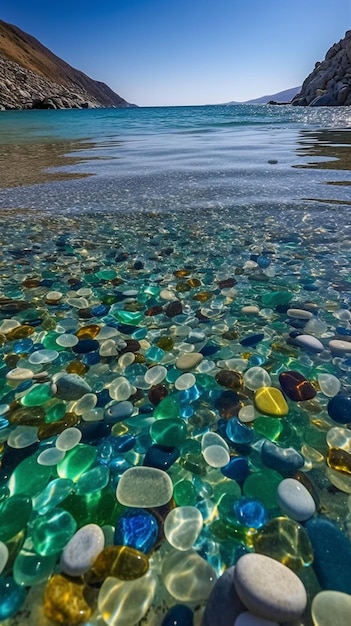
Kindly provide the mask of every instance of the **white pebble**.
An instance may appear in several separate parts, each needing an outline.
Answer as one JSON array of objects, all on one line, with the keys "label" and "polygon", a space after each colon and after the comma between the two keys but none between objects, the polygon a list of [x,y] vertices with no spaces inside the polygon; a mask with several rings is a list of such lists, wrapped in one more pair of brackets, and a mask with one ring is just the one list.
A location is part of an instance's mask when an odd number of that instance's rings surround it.
[{"label": "white pebble", "polygon": [[277,492],[277,501],[283,513],[284,513],[296,521],[305,521],[314,515],[316,508],[315,503],[310,493],[302,483],[292,478],[286,478],[279,484]]},{"label": "white pebble", "polygon": [[75,447],[80,441],[82,437],[82,432],[77,428],[73,427],[69,427],[61,433],[58,436],[55,444],[56,448],[61,451],[66,451],[71,449]]},{"label": "white pebble", "polygon": [[80,528],[69,541],[65,547],[61,556],[60,565],[63,572],[70,576],[81,576],[89,570],[100,553],[103,549],[105,540],[103,531],[97,524],[89,524]]}]

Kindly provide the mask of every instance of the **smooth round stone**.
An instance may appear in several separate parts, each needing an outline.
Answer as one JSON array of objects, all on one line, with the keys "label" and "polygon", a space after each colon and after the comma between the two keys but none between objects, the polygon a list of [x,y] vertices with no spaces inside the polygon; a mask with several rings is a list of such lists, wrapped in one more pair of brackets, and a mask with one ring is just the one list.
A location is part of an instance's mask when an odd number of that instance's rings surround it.
[{"label": "smooth round stone", "polygon": [[114,545],[127,546],[147,554],[152,550],[156,542],[159,532],[159,528],[155,517],[149,512],[139,508],[132,508],[123,513],[116,523],[114,538]]},{"label": "smooth round stone", "polygon": [[227,369],[223,369],[216,373],[215,378],[218,384],[227,388],[235,390],[240,389],[243,384],[243,378],[241,374],[237,372]]},{"label": "smooth round stone", "polygon": [[346,626],[350,623],[351,609],[351,595],[336,591],[326,590],[320,592],[312,599],[311,612],[314,626]]},{"label": "smooth round stone", "polygon": [[27,496],[31,497],[35,496],[43,490],[49,481],[52,471],[50,467],[37,464],[37,456],[32,456],[26,458],[17,465],[10,477],[7,485],[12,495],[25,493]]},{"label": "smooth round stone", "polygon": [[91,393],[91,388],[86,381],[77,374],[61,374],[53,379],[55,383],[57,388],[56,397],[61,399],[70,401],[77,400],[87,393]]},{"label": "smooth round stone", "polygon": [[327,408],[328,413],[332,420],[342,424],[346,424],[351,422],[351,395],[344,395],[338,394],[330,399],[328,403]]},{"label": "smooth round stone", "polygon": [[56,448],[61,451],[65,452],[74,448],[80,441],[82,437],[82,433],[79,429],[74,427],[70,427],[65,430],[59,434],[55,443]]},{"label": "smooth round stone", "polygon": [[296,620],[301,616],[305,609],[307,602],[306,590],[299,578],[287,567],[271,558],[260,554],[244,554],[237,562],[234,573],[234,582],[235,588],[241,600],[249,610],[261,617],[278,622],[286,622]]},{"label": "smooth round stone", "polygon": [[206,447],[202,453],[205,460],[208,465],[215,468],[221,468],[225,466],[229,463],[230,459],[230,455],[228,451],[224,447],[220,445],[212,445]]},{"label": "smooth round stone", "polygon": [[77,345],[79,340],[77,336],[72,334],[66,333],[68,334],[63,334],[57,337],[56,339],[56,343],[60,346],[65,348],[69,348],[74,346]]},{"label": "smooth round stone", "polygon": [[340,427],[333,427],[327,432],[326,439],[327,444],[330,448],[334,448],[341,449],[345,451],[351,455],[351,432],[349,429]]},{"label": "smooth round stone", "polygon": [[313,549],[314,556],[313,567],[319,582],[322,589],[338,591],[345,593],[351,593],[351,543],[333,520],[320,516],[311,519],[306,522],[305,527],[310,539]]},{"label": "smooth round stone", "polygon": [[234,623],[234,626],[280,626],[276,621],[268,620],[262,617],[260,617],[250,612],[246,611],[238,616]]},{"label": "smooth round stone", "polygon": [[34,521],[32,527],[32,536],[34,549],[39,554],[45,556],[50,556],[60,553],[74,534],[77,526],[76,521],[70,513],[63,509],[56,508],[44,515],[39,515]]},{"label": "smooth round stone", "polygon": [[42,451],[38,456],[37,461],[39,465],[50,466],[57,465],[63,459],[65,455],[65,451],[58,450],[55,446]]},{"label": "smooth round stone", "polygon": [[122,475],[117,486],[116,496],[118,501],[123,505],[129,507],[152,508],[162,506],[169,502],[173,493],[173,484],[171,479],[167,473],[160,469],[141,466],[136,466],[126,470]]},{"label": "smooth round stone", "polygon": [[162,574],[163,582],[168,592],[177,600],[181,602],[197,602],[205,600],[208,598],[217,579],[216,573],[212,566],[194,551],[190,550],[186,552],[182,551],[174,550],[165,557],[162,564]]},{"label": "smooth round stone", "polygon": [[226,569],[216,582],[207,602],[203,619],[202,626],[233,626],[236,618],[246,610],[246,608],[239,598],[238,594],[236,593],[233,581],[235,567],[233,566]]},{"label": "smooth round stone", "polygon": [[37,435],[38,431],[37,427],[29,426],[19,425],[11,431],[8,437],[7,442],[8,446],[15,449],[22,449],[30,446],[39,440]]},{"label": "smooth round stone", "polygon": [[296,371],[284,371],[279,376],[279,381],[282,388],[285,394],[292,400],[296,402],[309,400],[315,397],[316,391],[312,385],[303,375]]},{"label": "smooth round stone", "polygon": [[203,452],[207,447],[216,445],[219,446],[223,447],[226,451],[229,451],[229,447],[226,441],[218,434],[214,432],[210,431],[208,431],[208,432],[204,434],[201,440],[201,448]]},{"label": "smooth round stone", "polygon": [[256,390],[255,393],[254,401],[256,409],[262,413],[278,417],[282,417],[288,414],[289,409],[285,399],[282,393],[279,389],[272,387],[267,386],[265,387],[261,387]]},{"label": "smooth round stone", "polygon": [[246,305],[241,308],[241,312],[245,315],[254,315],[258,314],[260,310],[258,306],[252,305]]},{"label": "smooth round stone", "polygon": [[218,360],[217,362],[217,366],[220,367],[235,371],[241,373],[243,373],[247,367],[248,363],[248,359],[238,358],[230,358],[232,359]]},{"label": "smooth round stone", "polygon": [[279,561],[291,569],[296,571],[311,564],[313,560],[313,551],[311,543],[307,534],[303,527],[293,520],[283,517],[278,517],[270,520],[265,525],[253,538],[254,547],[256,552],[269,556]]},{"label": "smooth round stone", "polygon": [[191,388],[195,385],[196,381],[196,380],[195,376],[191,373],[185,373],[175,380],[175,388],[180,391],[183,391]]},{"label": "smooth round stone", "polygon": [[117,349],[116,342],[112,339],[107,339],[104,341],[102,341],[100,346],[99,351],[100,356],[105,357],[116,356],[118,352]]},{"label": "smooth round stone", "polygon": [[190,352],[180,355],[176,360],[175,365],[178,370],[190,370],[196,367],[204,358],[202,354],[197,352]]},{"label": "smooth round stone", "polygon": [[9,552],[7,545],[2,541],[0,541],[0,573],[1,575],[6,565],[8,560]]},{"label": "smooth round stone", "polygon": [[137,390],[130,383],[126,377],[121,376],[113,380],[110,384],[108,389],[110,397],[114,400],[123,401],[127,401],[130,397]]},{"label": "smooth round stone", "polygon": [[326,476],[328,479],[336,488],[345,493],[351,493],[351,476],[342,473],[342,472],[335,470],[330,467],[326,467]]},{"label": "smooth round stone", "polygon": [[225,433],[229,440],[235,444],[240,444],[247,445],[251,444],[255,436],[255,431],[242,423],[235,417],[228,420],[226,424]]},{"label": "smooth round stone", "polygon": [[316,510],[315,503],[310,493],[301,482],[292,478],[286,478],[279,484],[277,492],[277,502],[282,512],[294,520],[299,521],[305,521],[313,516]]},{"label": "smooth round stone", "polygon": [[0,576],[0,620],[2,621],[12,617],[19,611],[25,600],[26,596],[26,592],[24,588],[16,583],[12,577],[4,577]]},{"label": "smooth round stone", "polygon": [[46,300],[54,303],[54,302],[58,301],[63,297],[63,293],[62,292],[57,290],[53,290],[53,291],[48,292],[45,297],[46,297]]},{"label": "smooth round stone", "polygon": [[247,458],[240,456],[238,456],[231,459],[227,465],[221,468],[221,473],[228,478],[238,482],[242,482],[249,475],[250,471]]},{"label": "smooth round stone", "polygon": [[85,412],[90,411],[94,409],[97,403],[97,395],[92,393],[87,393],[82,396],[76,403],[74,407],[74,413],[79,416],[82,416]]},{"label": "smooth round stone", "polygon": [[329,341],[328,345],[330,349],[333,354],[340,355],[351,354],[351,342],[343,340],[339,340],[335,339]]},{"label": "smooth round stone", "polygon": [[271,378],[267,371],[261,367],[255,366],[247,370],[244,374],[244,383],[247,389],[255,391],[261,387],[270,387],[271,383]]},{"label": "smooth round stone", "polygon": [[142,552],[128,546],[121,546],[109,546],[100,552],[93,565],[91,572],[91,576],[92,582],[100,582],[106,579],[107,577],[112,576],[124,581],[139,579],[149,570],[149,561],[147,556]]},{"label": "smooth round stone", "polygon": [[113,404],[106,409],[104,413],[104,418],[107,423],[112,424],[125,420],[132,416],[134,409],[133,405],[130,401],[126,400]]},{"label": "smooth round stone", "polygon": [[45,589],[43,609],[44,609],[44,616],[50,620],[50,624],[59,624],[66,626],[76,626],[79,624],[86,624],[90,618],[92,613],[92,609],[86,598],[89,590],[81,581],[75,581],[59,574],[55,574],[50,579]]},{"label": "smooth round stone", "polygon": [[238,417],[241,423],[250,423],[254,421],[258,416],[258,414],[255,409],[253,405],[247,405],[242,407],[241,408],[238,413]]},{"label": "smooth round stone", "polygon": [[167,516],[164,523],[164,531],[167,541],[176,549],[182,551],[186,551],[192,548],[203,527],[203,518],[199,510],[192,506],[181,506],[170,511]]},{"label": "smooth round stone", "polygon": [[76,482],[82,474],[89,470],[96,460],[97,452],[95,447],[85,444],[80,443],[72,449],[68,451],[62,461],[57,465],[57,472],[60,478],[68,478]]},{"label": "smooth round stone", "polygon": [[287,314],[288,316],[296,319],[305,320],[309,320],[313,316],[312,312],[303,309],[295,308],[291,308],[287,310]]},{"label": "smooth round stone", "polygon": [[105,540],[103,531],[97,524],[88,524],[79,529],[71,538],[63,550],[60,561],[61,570],[66,574],[70,576],[81,576],[90,569],[98,555],[103,550]]},{"label": "smooth round stone", "polygon": [[108,577],[103,584],[99,592],[98,599],[98,608],[102,616],[105,623],[109,626],[136,626],[146,613],[150,607],[155,595],[158,583],[158,579],[152,571],[148,571],[144,576],[135,580],[129,581],[118,580],[118,578]]},{"label": "smooth round stone", "polygon": [[9,333],[16,328],[20,327],[20,323],[16,320],[12,319],[5,319],[1,322],[0,327],[0,333],[5,335]]},{"label": "smooth round stone", "polygon": [[161,383],[165,378],[167,374],[167,369],[163,366],[159,366],[155,366],[150,368],[145,374],[144,378],[146,383],[152,386]]},{"label": "smooth round stone", "polygon": [[339,379],[334,375],[325,373],[320,373],[322,374],[318,374],[318,382],[321,392],[326,396],[331,398],[335,396],[339,393],[341,387],[341,383]]},{"label": "smooth round stone", "polygon": [[6,374],[6,379],[12,381],[21,382],[23,381],[32,379],[34,375],[34,373],[31,369],[18,367],[13,369]]},{"label": "smooth round stone", "polygon": [[91,494],[95,492],[99,492],[106,487],[109,481],[110,476],[110,472],[109,468],[105,465],[101,465],[99,464],[82,474],[76,483],[76,491],[77,495],[81,496]]},{"label": "smooth round stone", "polygon": [[261,458],[264,465],[269,468],[281,473],[284,476],[294,475],[297,471],[303,467],[305,461],[302,455],[292,447],[284,448],[268,440],[265,440],[261,448]]},{"label": "smooth round stone", "polygon": [[294,344],[308,351],[317,352],[323,352],[324,348],[323,344],[315,337],[311,335],[305,334],[301,334],[294,338]]},{"label": "smooth round stone", "polygon": [[261,501],[252,498],[242,497],[234,503],[233,508],[236,518],[240,523],[248,528],[253,528],[258,529],[265,525],[268,520],[268,514],[265,507]]},{"label": "smooth round stone", "polygon": [[41,364],[50,363],[54,361],[59,355],[59,351],[53,350],[44,349],[42,350],[38,350],[34,352],[29,356],[28,361],[29,363],[36,364]]}]

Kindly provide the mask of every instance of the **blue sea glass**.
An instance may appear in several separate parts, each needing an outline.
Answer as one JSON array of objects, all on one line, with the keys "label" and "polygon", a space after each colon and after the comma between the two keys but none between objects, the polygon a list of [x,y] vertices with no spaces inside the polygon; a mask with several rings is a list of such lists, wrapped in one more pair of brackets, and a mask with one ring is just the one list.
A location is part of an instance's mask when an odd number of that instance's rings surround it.
[{"label": "blue sea glass", "polygon": [[128,546],[147,554],[151,551],[155,544],[159,533],[159,528],[156,520],[154,516],[146,510],[138,508],[129,509],[117,520],[114,535],[114,544]]},{"label": "blue sea glass", "polygon": [[25,600],[26,594],[24,587],[17,584],[12,577],[4,577],[0,576],[0,619],[1,621],[9,618],[15,615],[21,607]]},{"label": "blue sea glass", "polygon": [[181,604],[176,604],[168,611],[163,620],[161,626],[193,626],[193,612],[188,606]]},{"label": "blue sea glass", "polygon": [[221,468],[221,473],[225,476],[234,480],[240,482],[244,481],[250,472],[249,468],[248,461],[245,457],[238,456],[233,458],[227,465]]},{"label": "blue sea glass", "polygon": [[234,502],[233,508],[238,521],[246,527],[258,529],[265,525],[268,520],[268,514],[264,504],[260,501],[253,498],[243,497]]}]

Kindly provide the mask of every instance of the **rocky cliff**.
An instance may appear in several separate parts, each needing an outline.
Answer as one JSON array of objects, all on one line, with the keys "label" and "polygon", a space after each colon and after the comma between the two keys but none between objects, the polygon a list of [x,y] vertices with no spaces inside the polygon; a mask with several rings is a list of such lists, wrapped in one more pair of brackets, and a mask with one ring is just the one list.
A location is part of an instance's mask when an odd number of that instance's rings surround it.
[{"label": "rocky cliff", "polygon": [[303,84],[300,92],[292,101],[292,105],[326,106],[351,105],[351,31],[347,31],[344,38],[330,48],[323,62],[317,62],[313,71],[306,79]]},{"label": "rocky cliff", "polygon": [[35,38],[16,27],[0,20],[0,109],[67,108],[133,107],[105,84],[94,80],[71,66],[55,55]]}]

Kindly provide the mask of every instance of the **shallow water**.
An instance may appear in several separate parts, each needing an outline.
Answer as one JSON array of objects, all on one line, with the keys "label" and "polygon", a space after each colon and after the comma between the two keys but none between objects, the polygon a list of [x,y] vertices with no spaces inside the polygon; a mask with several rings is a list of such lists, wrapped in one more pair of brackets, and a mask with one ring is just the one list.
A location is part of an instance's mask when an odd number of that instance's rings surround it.
[{"label": "shallow water", "polygon": [[[199,626],[212,583],[244,553],[263,551],[297,571],[307,590],[308,605],[300,623],[311,625],[311,601],[322,588],[333,588],[351,594],[348,566],[339,565],[341,580],[326,583],[313,561],[313,551],[302,522],[290,521],[289,531],[276,497],[277,484],[287,477],[296,477],[312,495],[316,510],[312,517],[332,519],[346,544],[350,539],[351,432],[339,406],[351,392],[349,338],[351,334],[351,225],[348,214],[350,175],[348,109],[305,110],[288,107],[201,107],[197,108],[112,111],[19,112],[0,115],[2,139],[0,290],[1,390],[1,514],[8,498],[28,492],[34,509],[15,532],[4,535],[10,554],[4,573],[26,587],[25,601],[16,585],[18,615],[11,623],[45,624],[59,609],[49,594],[48,577],[58,585],[62,547],[55,549],[56,534],[47,533],[45,547],[38,529],[45,514],[63,509],[78,528],[92,522],[104,528],[107,547],[123,510],[114,493],[125,471],[134,466],[157,463],[153,446],[160,445],[169,453],[167,472],[174,486],[174,507],[190,506],[200,512],[204,524],[183,557],[171,532],[165,540],[160,529],[157,543],[138,559],[148,562],[148,588],[155,591],[141,612],[148,626],[160,626],[167,608],[182,602],[194,612],[194,626]],[[42,453],[58,455],[57,438],[69,425],[79,437],[72,445],[94,460],[76,474],[54,458],[48,475],[36,459]],[[86,623],[102,626],[100,614],[109,596],[104,585],[95,606],[101,579],[92,583],[92,568],[82,576],[90,599]],[[239,460],[246,471],[233,478],[224,462],[212,461],[216,446],[200,449],[210,431],[220,436],[221,457]],[[104,613],[109,626],[135,623],[122,599]],[[255,519],[245,523],[237,511],[245,496],[264,509],[264,526]],[[44,476],[38,489],[15,470],[26,456]],[[297,400],[291,398],[279,375],[297,371],[305,380]],[[78,373],[83,382],[76,398],[59,391],[59,379],[69,373]],[[262,453],[264,441],[274,442],[295,465],[288,468]],[[279,549],[277,532],[267,544],[263,531],[267,521],[278,525],[288,544]],[[58,504],[42,495],[57,477],[64,496]],[[46,575],[36,579],[34,563],[39,553],[51,562]],[[162,505],[149,509],[161,530],[170,510]],[[278,402],[262,408],[258,395],[270,396],[270,386],[279,391]],[[325,548],[341,561],[337,539]],[[23,567],[24,548],[32,554],[30,568]],[[197,363],[187,367],[180,361],[194,354]],[[333,393],[337,399],[337,421],[331,407]],[[128,546],[135,546],[136,533],[133,529]],[[325,375],[335,391],[325,389]],[[77,588],[71,588],[69,598],[77,597]],[[128,584],[114,594],[128,593]]]}]

